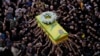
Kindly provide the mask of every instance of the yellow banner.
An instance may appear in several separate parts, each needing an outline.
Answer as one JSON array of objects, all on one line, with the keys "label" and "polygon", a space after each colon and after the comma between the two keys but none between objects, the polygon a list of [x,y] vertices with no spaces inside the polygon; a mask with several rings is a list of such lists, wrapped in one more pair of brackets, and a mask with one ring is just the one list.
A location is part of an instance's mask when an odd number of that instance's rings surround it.
[{"label": "yellow banner", "polygon": [[62,42],[68,38],[68,33],[59,25],[57,21],[56,21],[51,24],[46,24],[42,22],[41,21],[40,15],[38,16],[36,16],[36,17],[39,27],[41,27],[46,34],[48,35],[50,39],[54,44],[58,44]]}]

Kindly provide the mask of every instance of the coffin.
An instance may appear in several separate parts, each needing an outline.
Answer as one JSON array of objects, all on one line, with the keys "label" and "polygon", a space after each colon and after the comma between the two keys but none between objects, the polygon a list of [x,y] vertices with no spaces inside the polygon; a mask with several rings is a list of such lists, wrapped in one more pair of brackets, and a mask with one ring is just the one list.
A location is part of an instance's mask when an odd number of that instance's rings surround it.
[{"label": "coffin", "polygon": [[45,35],[46,33],[48,37],[49,35],[49,39],[53,42],[52,43],[56,45],[68,39],[68,32],[66,32],[60,24],[56,21],[54,21],[54,22],[50,24],[46,24],[42,22],[41,22],[40,18],[41,20],[40,15],[38,15],[37,17],[36,15],[37,22],[39,27],[41,27],[41,30],[42,28],[45,33]]}]

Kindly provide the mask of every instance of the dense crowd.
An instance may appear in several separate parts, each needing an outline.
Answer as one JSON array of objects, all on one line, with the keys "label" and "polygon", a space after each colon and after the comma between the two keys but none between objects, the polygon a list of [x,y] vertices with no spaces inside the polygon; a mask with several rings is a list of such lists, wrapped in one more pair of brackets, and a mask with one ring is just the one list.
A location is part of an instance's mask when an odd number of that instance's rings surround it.
[{"label": "dense crowd", "polygon": [[[100,56],[100,6],[100,0],[0,0],[0,56]],[[43,31],[40,27],[38,27],[35,17],[36,16],[46,11],[52,11],[56,13],[58,16],[57,22],[58,20],[58,22],[69,34],[68,40],[67,40],[62,43],[58,45],[54,45],[49,39],[48,37]]]}]

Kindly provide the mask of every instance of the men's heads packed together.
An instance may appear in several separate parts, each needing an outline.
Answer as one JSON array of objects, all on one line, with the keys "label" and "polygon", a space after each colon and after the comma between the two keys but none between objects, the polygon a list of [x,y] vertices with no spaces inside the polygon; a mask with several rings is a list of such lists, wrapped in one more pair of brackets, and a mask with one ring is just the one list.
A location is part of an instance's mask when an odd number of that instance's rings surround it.
[{"label": "men's heads packed together", "polygon": [[[100,6],[100,0],[0,0],[0,56],[99,56],[100,54]],[[56,46],[52,44],[48,37],[43,31],[42,29],[37,26],[37,23],[35,17],[36,16],[46,11],[52,11],[57,13],[58,18],[57,20],[62,27],[67,31],[68,31],[69,35],[69,39],[62,43]]]}]

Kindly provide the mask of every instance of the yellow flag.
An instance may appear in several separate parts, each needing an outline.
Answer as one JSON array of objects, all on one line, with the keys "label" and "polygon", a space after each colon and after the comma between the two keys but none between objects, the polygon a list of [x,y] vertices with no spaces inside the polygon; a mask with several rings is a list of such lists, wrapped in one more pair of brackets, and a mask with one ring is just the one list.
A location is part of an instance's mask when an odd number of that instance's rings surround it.
[{"label": "yellow flag", "polygon": [[40,15],[38,16],[36,16],[36,17],[39,27],[41,27],[41,30],[42,28],[46,35],[47,34],[48,35],[50,40],[51,40],[53,44],[58,44],[62,42],[68,38],[68,33],[62,28],[64,27],[61,27],[59,23],[56,21],[50,24],[46,24],[42,22],[41,21]]}]

